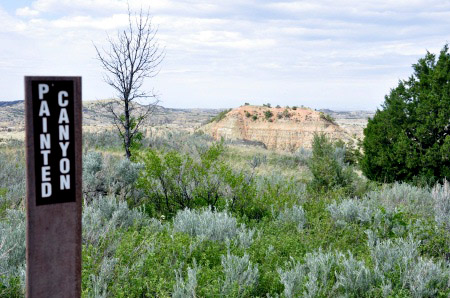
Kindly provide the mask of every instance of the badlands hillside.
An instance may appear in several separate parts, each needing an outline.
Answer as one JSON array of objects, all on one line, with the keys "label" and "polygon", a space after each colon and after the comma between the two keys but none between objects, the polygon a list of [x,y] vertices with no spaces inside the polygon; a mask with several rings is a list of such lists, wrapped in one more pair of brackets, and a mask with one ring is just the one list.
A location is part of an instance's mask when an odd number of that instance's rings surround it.
[{"label": "badlands hillside", "polygon": [[238,108],[223,112],[211,122],[199,129],[217,139],[240,140],[263,143],[268,149],[279,150],[293,151],[299,148],[311,148],[313,137],[315,133],[323,133],[333,140],[340,139],[346,141],[359,137],[362,131],[362,128],[358,130],[347,123],[348,128],[346,129],[340,126],[332,116],[328,113],[307,108],[299,108],[259,106],[244,105]]},{"label": "badlands hillside", "polygon": [[[220,109],[177,109],[165,108],[161,106],[156,106],[153,113],[146,124],[145,128],[149,129],[150,127],[154,130],[178,130],[192,132],[207,122],[221,111]],[[0,138],[7,139],[11,138],[18,139],[23,139],[25,134],[24,101],[0,101]],[[83,101],[83,131],[94,132],[113,129],[111,115],[103,107],[106,101]],[[142,105],[139,109],[145,109]]]},{"label": "badlands hillside", "polygon": [[[363,130],[367,123],[367,118],[373,116],[373,112],[361,111],[350,111],[340,112],[328,110],[317,111],[305,108],[271,108],[260,106],[252,106],[246,105],[230,111],[218,109],[174,109],[157,106],[145,127],[149,131],[156,134],[171,131],[185,131],[189,132],[202,131],[209,134],[218,139],[222,137],[234,140],[254,141],[265,146],[270,149],[294,150],[300,147],[309,147],[314,132],[323,132],[334,139],[340,138],[344,140],[362,138]],[[24,139],[24,101],[0,101],[0,139]],[[113,129],[110,114],[101,107],[106,101],[83,101],[83,130],[92,132]],[[269,117],[265,117],[268,111],[273,114]]]}]

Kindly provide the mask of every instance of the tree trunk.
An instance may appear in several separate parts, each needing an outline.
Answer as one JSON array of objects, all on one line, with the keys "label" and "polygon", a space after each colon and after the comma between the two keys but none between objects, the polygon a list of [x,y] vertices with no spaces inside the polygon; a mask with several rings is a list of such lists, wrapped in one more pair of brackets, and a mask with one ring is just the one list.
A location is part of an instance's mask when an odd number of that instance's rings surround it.
[{"label": "tree trunk", "polygon": [[127,159],[130,159],[131,155],[130,149],[131,145],[130,119],[129,108],[129,104],[127,99],[125,99],[125,103],[124,108],[125,108],[124,112],[125,116],[125,147],[126,155]]}]

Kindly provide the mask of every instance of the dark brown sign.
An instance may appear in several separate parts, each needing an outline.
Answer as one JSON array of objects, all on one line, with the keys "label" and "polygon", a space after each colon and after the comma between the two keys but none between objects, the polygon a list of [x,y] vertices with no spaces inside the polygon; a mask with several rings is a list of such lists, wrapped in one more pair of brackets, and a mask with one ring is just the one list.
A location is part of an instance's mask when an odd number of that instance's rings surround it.
[{"label": "dark brown sign", "polygon": [[27,297],[80,297],[81,287],[81,176],[82,171],[81,160],[82,145],[81,132],[81,77],[25,77],[25,86],[27,169]]}]

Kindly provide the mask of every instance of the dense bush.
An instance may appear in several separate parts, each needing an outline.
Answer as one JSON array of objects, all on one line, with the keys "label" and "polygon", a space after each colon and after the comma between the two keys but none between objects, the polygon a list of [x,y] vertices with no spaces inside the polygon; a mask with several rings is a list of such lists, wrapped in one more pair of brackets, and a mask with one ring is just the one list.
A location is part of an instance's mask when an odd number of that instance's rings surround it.
[{"label": "dense bush", "polygon": [[[431,260],[420,257],[418,251],[420,242],[415,240],[410,236],[406,239],[401,238],[393,240],[389,239],[382,241],[378,241],[369,230],[369,243],[370,252],[374,265],[374,275],[377,280],[388,287],[385,291],[392,291],[395,287],[404,289],[408,289],[412,297],[432,297],[438,294],[440,289],[449,289],[450,285],[450,271],[448,266],[444,265],[442,261],[434,262]],[[396,280],[391,280],[394,275]],[[395,281],[396,285],[392,284]]]},{"label": "dense bush", "polygon": [[430,215],[433,211],[433,200],[429,188],[421,188],[405,183],[399,183],[397,182],[393,184],[386,184],[380,189],[375,191],[371,191],[366,194],[367,198],[374,202],[377,202],[386,208],[392,210],[396,208],[400,208],[404,211],[424,215]]},{"label": "dense bush", "polygon": [[179,209],[203,206],[217,206],[220,202],[219,200],[223,195],[226,174],[230,172],[229,168],[220,158],[223,151],[223,145],[220,143],[212,146],[204,152],[199,153],[198,158],[187,154],[182,154],[175,151],[171,151],[160,153],[153,150],[147,150],[139,159],[144,166],[138,181],[138,187],[144,191],[147,197],[154,205],[157,211],[167,214],[172,213]]},{"label": "dense bush", "polygon": [[436,55],[429,53],[413,65],[414,73],[409,79],[400,81],[397,87],[391,90],[390,94],[386,96],[382,109],[377,111],[373,119],[369,119],[368,124],[364,131],[365,138],[363,142],[364,156],[361,162],[362,171],[370,179],[382,182],[411,181],[418,175],[420,179],[431,182],[450,177],[450,129],[448,124],[450,117],[450,55],[447,44],[436,59]]},{"label": "dense bush", "polygon": [[158,230],[161,226],[160,222],[155,219],[151,219],[142,211],[135,209],[129,209],[129,208],[126,202],[118,200],[113,197],[98,197],[89,204],[84,204],[82,220],[83,226],[83,243],[96,243],[104,236],[120,228],[127,228],[134,225],[139,227],[146,226],[151,226]]},{"label": "dense bush", "polygon": [[286,223],[291,223],[295,225],[299,231],[303,229],[306,223],[306,217],[305,212],[301,206],[294,205],[290,208],[286,208],[277,214],[276,218],[279,222]]},{"label": "dense bush", "polygon": [[353,168],[347,165],[344,161],[345,153],[343,147],[337,147],[323,134],[315,134],[314,137],[312,147],[312,156],[308,164],[309,169],[313,176],[313,178],[310,184],[311,189],[318,191],[328,191],[339,188],[344,188],[349,193],[353,193],[353,184],[357,178],[356,174],[354,173]]},{"label": "dense bush", "polygon": [[434,204],[434,209],[435,219],[438,224],[446,227],[450,234],[450,183],[446,180],[442,186],[438,184],[433,188],[432,193],[433,200]]},{"label": "dense bush", "polygon": [[253,287],[257,284],[259,275],[258,266],[257,264],[253,265],[248,254],[245,254],[241,257],[233,255],[228,252],[227,255],[222,255],[221,259],[221,263],[225,274],[225,279],[223,283],[222,288],[221,294],[226,297],[233,296],[237,297],[248,296],[251,294]]},{"label": "dense bush", "polygon": [[138,187],[144,192],[148,200],[158,213],[169,215],[180,209],[210,206],[216,208],[223,208],[227,206],[233,211],[244,213],[251,209],[255,194],[254,179],[243,171],[237,172],[224,162],[223,155],[225,148],[223,143],[215,143],[203,151],[195,154],[180,153],[175,151],[159,152],[152,150],[148,150],[141,156],[140,160],[143,165],[143,169],[138,180]]},{"label": "dense bush", "polygon": [[333,280],[333,273],[332,269],[336,268],[337,260],[335,253],[325,252],[320,249],[318,251],[306,254],[304,264],[293,260],[286,264],[287,269],[284,270],[280,268],[278,270],[281,282],[284,286],[284,292],[285,297],[314,297],[326,295],[327,290],[329,291],[330,280]]},{"label": "dense bush", "polygon": [[172,296],[172,297],[177,298],[183,298],[188,297],[192,298],[196,297],[197,277],[198,272],[201,268],[195,265],[197,264],[194,261],[194,267],[192,268],[188,267],[187,272],[187,281],[185,282],[183,277],[181,268],[176,271],[176,282]]},{"label": "dense bush", "polygon": [[174,230],[175,231],[187,233],[192,236],[198,237],[202,239],[208,239],[214,241],[223,241],[234,238],[238,233],[238,225],[236,219],[225,212],[218,212],[211,210],[211,207],[200,211],[186,209],[178,212],[173,220]]},{"label": "dense bush", "polygon": [[83,192],[85,199],[89,201],[98,196],[111,194],[116,196],[121,199],[130,199],[135,203],[140,200],[141,194],[135,187],[141,169],[140,165],[125,158],[119,158],[109,155],[104,155],[99,152],[91,151],[84,155],[83,160]]},{"label": "dense bush", "polygon": [[264,112],[265,118],[266,119],[270,119],[273,115],[273,113],[269,110],[268,110]]},{"label": "dense bush", "polygon": [[314,297],[331,295],[336,296],[342,295],[351,297],[384,296],[399,294],[415,297],[433,297],[440,293],[448,292],[450,288],[449,276],[450,272],[448,265],[428,259],[423,258],[418,255],[419,242],[411,238],[381,241],[376,239],[371,231],[368,231],[369,239],[368,244],[373,267],[358,259],[351,253],[344,254],[338,251],[325,253],[321,250],[306,254],[303,263],[293,260],[286,265],[287,269],[278,269],[281,282],[284,286],[284,296],[289,297]]},{"label": "dense bush", "polygon": [[334,202],[326,208],[330,213],[336,225],[341,226],[345,225],[347,223],[367,223],[371,222],[374,214],[375,209],[368,200],[349,199],[345,199],[338,203]]}]

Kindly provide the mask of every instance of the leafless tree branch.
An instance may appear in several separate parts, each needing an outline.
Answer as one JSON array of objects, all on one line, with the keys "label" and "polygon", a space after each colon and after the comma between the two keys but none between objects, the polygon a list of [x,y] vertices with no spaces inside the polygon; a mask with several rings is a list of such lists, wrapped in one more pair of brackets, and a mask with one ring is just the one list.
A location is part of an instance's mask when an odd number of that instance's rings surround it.
[{"label": "leafless tree branch", "polygon": [[[124,30],[118,31],[115,40],[107,35],[108,48],[99,48],[94,44],[97,56],[105,72],[104,77],[104,81],[113,88],[116,93],[117,98],[116,103],[120,104],[123,109],[123,113],[117,113],[112,102],[104,106],[112,116],[114,124],[124,141],[126,155],[129,159],[131,156],[130,148],[141,126],[150,116],[154,111],[158,102],[157,97],[153,90],[149,91],[144,90],[143,85],[145,79],[153,78],[159,73],[161,64],[164,58],[164,50],[160,46],[157,38],[158,28],[153,25],[151,15],[149,10],[145,11],[141,8],[138,13],[133,14],[128,6],[128,27]],[[138,107],[136,105],[153,99],[154,100],[145,107]]]}]

